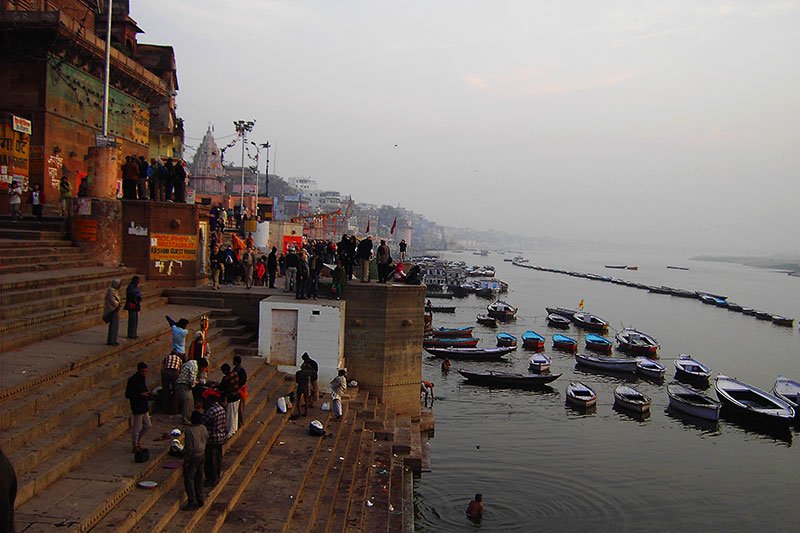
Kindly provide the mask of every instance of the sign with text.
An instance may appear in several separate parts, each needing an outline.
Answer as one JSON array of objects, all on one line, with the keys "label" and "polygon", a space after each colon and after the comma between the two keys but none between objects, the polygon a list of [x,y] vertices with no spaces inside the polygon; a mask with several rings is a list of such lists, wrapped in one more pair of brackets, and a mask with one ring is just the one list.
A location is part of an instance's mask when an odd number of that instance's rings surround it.
[{"label": "sign with text", "polygon": [[8,176],[16,178],[29,176],[29,135],[15,130],[11,123],[2,123],[0,126],[0,166],[4,166],[8,167]]},{"label": "sign with text", "polygon": [[97,242],[98,225],[98,221],[95,219],[75,219],[72,223],[73,238],[77,241]]},{"label": "sign with text", "polygon": [[31,121],[24,118],[12,115],[13,119],[13,129],[18,132],[25,133],[23,134],[31,135],[32,131],[32,125]]},{"label": "sign with text", "polygon": [[151,233],[151,238],[150,259],[156,261],[195,261],[197,257],[197,238],[195,235]]},{"label": "sign with text", "polygon": [[284,236],[282,249],[284,254],[287,253],[290,246],[294,248],[295,250],[299,250],[302,246],[302,236],[293,235],[291,236]]}]

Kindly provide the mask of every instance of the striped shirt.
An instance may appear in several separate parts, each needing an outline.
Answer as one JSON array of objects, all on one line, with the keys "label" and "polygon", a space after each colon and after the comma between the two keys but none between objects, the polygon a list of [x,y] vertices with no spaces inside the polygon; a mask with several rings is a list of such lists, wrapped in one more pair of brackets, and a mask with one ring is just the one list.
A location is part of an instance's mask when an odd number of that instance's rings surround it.
[{"label": "striped shirt", "polygon": [[218,403],[215,404],[206,411],[203,421],[209,433],[209,438],[208,442],[211,444],[220,445],[224,443],[227,435],[227,419],[225,410]]},{"label": "striped shirt", "polygon": [[196,360],[190,360],[182,365],[178,379],[177,378],[177,383],[181,383],[185,384],[191,388],[195,386],[197,382],[198,370],[198,364]]},{"label": "striped shirt", "polygon": [[174,353],[166,356],[163,363],[163,368],[170,370],[180,370],[183,362],[180,356]]}]

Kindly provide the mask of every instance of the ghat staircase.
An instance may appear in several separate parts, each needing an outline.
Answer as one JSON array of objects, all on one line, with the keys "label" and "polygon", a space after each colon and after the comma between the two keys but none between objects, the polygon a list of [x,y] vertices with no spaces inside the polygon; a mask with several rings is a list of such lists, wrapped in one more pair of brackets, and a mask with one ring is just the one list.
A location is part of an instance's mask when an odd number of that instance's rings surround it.
[{"label": "ghat staircase", "polygon": [[[417,421],[398,416],[364,391],[351,390],[342,420],[335,420],[319,406],[330,398],[325,395],[307,417],[293,420],[276,410],[276,399],[292,390],[292,379],[257,357],[256,337],[222,301],[171,301],[147,280],[141,284],[144,298],[137,339],[125,339],[126,319],[120,316],[120,346],[105,346],[106,328],[101,319],[103,296],[112,278],[123,278],[123,290],[134,270],[126,267],[100,267],[65,239],[62,219],[14,224],[0,218],[0,447],[15,466],[19,487],[15,507],[17,531],[33,532],[60,529],[75,531],[284,531],[288,532],[413,531],[413,474],[422,470],[427,460]],[[249,397],[244,411],[245,423],[225,445],[221,483],[207,492],[204,508],[186,512],[180,461],[168,455],[171,428],[181,427],[178,415],[152,414],[153,426],[145,439],[152,456],[146,464],[135,463],[131,452],[129,406],[124,397],[125,383],[140,360],[150,364],[149,386],[158,386],[160,363],[172,343],[164,317],[186,317],[195,331],[203,315],[210,318],[211,379],[220,379],[219,365],[240,354],[248,373]],[[308,421],[319,418],[327,430],[323,438],[308,435]],[[154,490],[137,487],[143,479],[159,483]]]}]

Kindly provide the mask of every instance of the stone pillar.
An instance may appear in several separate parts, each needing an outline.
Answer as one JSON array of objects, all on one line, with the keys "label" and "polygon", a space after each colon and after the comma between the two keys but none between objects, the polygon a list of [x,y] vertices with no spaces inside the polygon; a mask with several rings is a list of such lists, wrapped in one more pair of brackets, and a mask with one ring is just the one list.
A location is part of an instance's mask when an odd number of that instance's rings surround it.
[{"label": "stone pillar", "polygon": [[89,196],[99,198],[116,199],[117,195],[118,177],[120,169],[120,163],[117,159],[117,147],[89,147],[88,152],[88,172]]},{"label": "stone pillar", "polygon": [[68,231],[71,240],[76,243],[80,250],[89,254],[93,259],[104,266],[119,266],[122,262],[122,202],[115,199],[87,198],[70,198]]},{"label": "stone pillar", "polygon": [[345,290],[346,309],[345,330],[345,363],[348,370],[348,378],[357,380],[361,388],[378,397],[380,401],[401,415],[420,416],[420,392],[425,286],[389,285],[373,283],[363,284],[356,281],[349,283]]}]

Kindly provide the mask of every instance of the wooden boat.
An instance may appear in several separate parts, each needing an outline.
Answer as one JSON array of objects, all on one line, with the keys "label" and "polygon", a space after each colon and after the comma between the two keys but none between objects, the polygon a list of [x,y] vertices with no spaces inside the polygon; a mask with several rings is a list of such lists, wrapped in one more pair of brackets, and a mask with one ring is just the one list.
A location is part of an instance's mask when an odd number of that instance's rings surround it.
[{"label": "wooden boat", "polygon": [[546,311],[550,314],[558,315],[568,319],[571,322],[574,316],[577,311],[564,308],[554,307],[545,307]]},{"label": "wooden boat", "polygon": [[669,406],[674,409],[692,416],[708,420],[718,420],[721,407],[721,403],[691,388],[675,383],[667,385],[667,391],[669,399]]},{"label": "wooden boat", "polygon": [[633,354],[640,355],[655,356],[660,346],[657,340],[649,334],[644,333],[632,328],[625,328],[616,335],[619,349]]},{"label": "wooden boat", "polygon": [[578,327],[592,331],[598,331],[602,332],[607,330],[609,325],[608,322],[593,314],[582,312],[576,312],[573,316],[573,321]]},{"label": "wooden boat", "polygon": [[691,270],[687,267],[684,267],[667,265],[667,269],[679,270],[686,271]]},{"label": "wooden boat", "polygon": [[778,315],[774,315],[772,318],[773,323],[780,326],[793,327],[794,323],[794,319],[792,318],[782,316]]},{"label": "wooden boat", "polygon": [[627,267],[626,265],[626,270],[629,270],[638,271],[638,266],[634,265],[628,265]]},{"label": "wooden boat", "polygon": [[679,379],[684,378],[696,381],[707,381],[710,377],[712,373],[712,369],[704,364],[693,358],[693,356],[686,354],[680,354],[675,361],[676,375]]},{"label": "wooden boat", "polygon": [[473,326],[466,326],[468,327],[456,328],[451,328],[441,327],[436,330],[433,330],[431,334],[435,337],[454,338],[468,337],[472,337],[472,335],[474,328]]},{"label": "wooden boat", "polygon": [[447,357],[454,360],[475,360],[496,361],[501,360],[507,354],[515,350],[512,348],[461,348],[457,347],[445,348],[439,348],[425,347],[425,350],[430,354],[436,357]]},{"label": "wooden boat", "polygon": [[727,296],[724,295],[707,292],[701,291],[695,291],[699,298],[700,297],[704,295],[710,296],[713,298],[718,299],[727,300]]},{"label": "wooden boat", "polygon": [[559,334],[555,334],[552,336],[553,344],[553,348],[558,350],[567,351],[573,352],[577,350],[578,344],[576,340],[570,337],[563,335]]},{"label": "wooden boat", "polygon": [[715,390],[722,404],[734,412],[763,423],[775,425],[787,425],[795,418],[794,408],[786,401],[776,396],[751,385],[730,377],[719,374],[715,380]]},{"label": "wooden boat", "polygon": [[651,404],[651,398],[641,393],[632,387],[625,385],[619,385],[614,392],[615,405],[622,408],[638,413],[648,412]]},{"label": "wooden boat", "polygon": [[454,295],[452,292],[439,292],[429,291],[426,294],[426,298],[444,299],[453,299]]},{"label": "wooden boat", "polygon": [[427,309],[429,309],[433,312],[440,313],[455,313],[457,307],[453,306],[432,306]]},{"label": "wooden boat", "polygon": [[493,385],[507,387],[539,387],[556,380],[562,375],[561,373],[555,374],[539,374],[531,373],[527,374],[492,371],[469,371],[459,370],[459,373],[470,382],[482,385]]},{"label": "wooden boat", "polygon": [[528,330],[523,333],[521,337],[523,342],[523,347],[527,349],[531,349],[538,350],[544,348],[545,339],[543,336],[532,330]]},{"label": "wooden boat", "polygon": [[586,335],[585,340],[586,349],[593,351],[607,354],[611,353],[613,344],[611,341],[600,335],[591,333]]},{"label": "wooden boat", "polygon": [[515,316],[518,310],[518,309],[503,301],[498,300],[486,306],[488,315],[502,321],[512,320]]},{"label": "wooden boat", "polygon": [[547,322],[550,327],[565,329],[569,328],[571,321],[570,319],[558,314],[550,313],[547,317]]},{"label": "wooden boat", "polygon": [[476,338],[432,338],[431,337],[423,339],[423,347],[445,348],[450,347],[475,347],[480,339]]},{"label": "wooden boat", "polygon": [[717,305],[717,302],[719,299],[707,294],[701,294],[699,297],[702,303],[712,305]]},{"label": "wooden boat", "polygon": [[594,390],[581,382],[570,382],[566,389],[566,401],[568,403],[581,408],[587,408],[596,405],[597,400],[597,396]]},{"label": "wooden boat", "polygon": [[796,415],[800,414],[797,411],[798,406],[800,406],[800,383],[778,375],[772,390],[774,394],[791,405],[796,410]]},{"label": "wooden boat", "polygon": [[513,335],[509,333],[505,332],[501,332],[496,335],[497,345],[499,347],[517,347],[517,338]]},{"label": "wooden boat", "polygon": [[625,358],[602,357],[598,357],[585,354],[575,354],[577,364],[589,367],[614,372],[636,372],[637,364],[636,360]]},{"label": "wooden boat", "polygon": [[637,373],[649,378],[658,380],[663,379],[666,372],[666,366],[656,361],[643,357],[641,357],[636,360],[637,363],[636,368]]},{"label": "wooden boat", "polygon": [[756,311],[755,315],[758,320],[772,321],[772,316],[774,316],[770,313],[761,311]]},{"label": "wooden boat", "polygon": [[605,268],[612,269],[627,269],[627,265],[605,265]]},{"label": "wooden boat", "polygon": [[745,315],[750,316],[755,316],[757,311],[755,309],[747,307],[743,307],[741,312]]},{"label": "wooden boat", "polygon": [[656,294],[665,294],[670,295],[672,294],[674,289],[670,287],[664,286],[653,286],[648,289],[648,292]]},{"label": "wooden boat", "polygon": [[497,319],[493,317],[486,315],[477,315],[476,319],[479,324],[489,327],[497,327]]},{"label": "wooden boat", "polygon": [[533,354],[529,359],[529,368],[531,372],[540,373],[548,371],[550,367],[551,362],[551,358],[544,354]]}]

